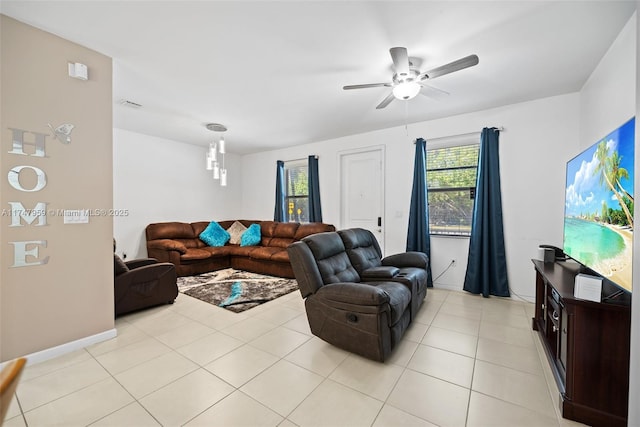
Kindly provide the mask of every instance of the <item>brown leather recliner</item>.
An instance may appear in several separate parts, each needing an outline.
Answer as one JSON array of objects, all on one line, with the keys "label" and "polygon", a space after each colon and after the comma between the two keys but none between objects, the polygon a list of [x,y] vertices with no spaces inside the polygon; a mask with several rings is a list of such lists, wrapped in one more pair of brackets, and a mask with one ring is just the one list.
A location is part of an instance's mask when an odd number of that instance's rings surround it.
[{"label": "brown leather recliner", "polygon": [[341,237],[337,232],[325,232],[306,237],[288,247],[291,264],[303,298],[310,327],[313,334],[338,347],[374,360],[383,361],[388,358],[392,350],[399,342],[411,320],[411,290],[404,283],[389,281],[363,281],[351,262]]},{"label": "brown leather recliner", "polygon": [[140,309],[168,303],[173,303],[178,294],[176,269],[172,263],[159,263],[156,259],[150,258],[140,259],[124,262],[114,253],[114,292],[115,312],[116,316]]}]

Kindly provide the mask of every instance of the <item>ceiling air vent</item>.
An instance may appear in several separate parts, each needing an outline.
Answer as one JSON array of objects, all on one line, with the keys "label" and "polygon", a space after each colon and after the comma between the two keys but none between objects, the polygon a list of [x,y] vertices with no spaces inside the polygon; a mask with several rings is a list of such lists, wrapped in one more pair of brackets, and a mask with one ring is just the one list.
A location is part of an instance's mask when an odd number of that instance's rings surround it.
[{"label": "ceiling air vent", "polygon": [[121,105],[133,108],[141,108],[142,106],[142,105],[129,100],[123,99],[121,99],[120,102]]}]

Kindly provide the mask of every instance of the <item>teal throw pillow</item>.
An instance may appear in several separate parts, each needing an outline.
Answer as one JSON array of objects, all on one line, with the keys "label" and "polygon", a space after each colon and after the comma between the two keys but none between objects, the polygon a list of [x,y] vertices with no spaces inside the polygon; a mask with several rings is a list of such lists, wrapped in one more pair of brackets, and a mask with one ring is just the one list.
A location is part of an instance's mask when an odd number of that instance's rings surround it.
[{"label": "teal throw pillow", "polygon": [[241,236],[241,241],[240,246],[254,246],[260,244],[261,240],[261,229],[259,224],[251,224],[248,228]]},{"label": "teal throw pillow", "polygon": [[216,222],[212,221],[199,236],[200,239],[208,245],[217,247],[224,246],[228,242],[230,238],[230,234],[224,229]]}]

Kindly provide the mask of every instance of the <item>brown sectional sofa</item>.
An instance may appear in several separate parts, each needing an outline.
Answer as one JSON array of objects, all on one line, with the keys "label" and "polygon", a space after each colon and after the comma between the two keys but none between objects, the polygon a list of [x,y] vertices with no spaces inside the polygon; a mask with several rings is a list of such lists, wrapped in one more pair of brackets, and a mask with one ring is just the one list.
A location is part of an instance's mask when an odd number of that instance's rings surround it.
[{"label": "brown sectional sofa", "polygon": [[[307,224],[249,220],[237,220],[247,227],[255,223],[260,224],[262,241],[258,246],[242,246],[230,244],[220,247],[209,247],[197,237],[211,223],[207,221],[190,223],[176,222],[153,223],[147,226],[146,235],[148,256],[162,262],[170,262],[175,265],[178,276],[186,276],[199,274],[230,267],[242,270],[288,278],[295,278],[286,249],[290,244],[307,236],[321,232],[336,231],[333,225],[321,223],[311,223]],[[217,221],[224,229],[228,229],[236,220]]]}]

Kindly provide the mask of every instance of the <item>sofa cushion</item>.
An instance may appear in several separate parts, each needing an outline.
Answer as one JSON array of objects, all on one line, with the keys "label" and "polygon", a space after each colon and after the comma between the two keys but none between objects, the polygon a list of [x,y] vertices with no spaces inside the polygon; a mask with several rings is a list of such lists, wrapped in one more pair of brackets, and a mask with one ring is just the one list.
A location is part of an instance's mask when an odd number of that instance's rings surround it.
[{"label": "sofa cushion", "polygon": [[250,257],[254,259],[266,260],[270,259],[274,252],[281,250],[280,248],[279,248],[259,246],[254,248],[254,250],[250,252]]},{"label": "sofa cushion", "polygon": [[147,249],[158,249],[168,251],[177,251],[183,254],[187,252],[187,248],[184,243],[180,242],[176,240],[168,239],[157,239],[159,240],[147,241]]},{"label": "sofa cushion", "polygon": [[209,225],[201,234],[200,232],[199,238],[209,246],[224,246],[228,242],[230,238],[230,234],[225,230],[215,221],[211,221]]},{"label": "sofa cushion", "polygon": [[[267,260],[276,260],[278,257],[281,261],[284,258],[276,256],[279,254],[288,252],[285,249],[277,247],[264,247],[260,246],[255,248],[256,249],[250,252],[250,257],[254,259]],[[288,254],[286,259],[288,260]],[[276,257],[276,259],[273,258]]]},{"label": "sofa cushion", "polygon": [[292,243],[294,242],[294,237],[300,225],[299,223],[288,223],[284,222],[282,223],[275,223],[275,227],[273,228],[271,236],[266,236],[263,234],[262,246],[278,247],[285,249]]},{"label": "sofa cushion", "polygon": [[242,234],[248,229],[243,224],[236,220],[227,230],[230,235],[229,244],[240,244]]},{"label": "sofa cushion", "polygon": [[301,240],[310,235],[325,232],[335,231],[335,227],[333,225],[322,223],[307,223],[305,224],[300,224],[293,237],[294,241]]},{"label": "sofa cushion", "polygon": [[146,229],[146,235],[147,241],[161,239],[193,239],[198,238],[190,223],[174,222],[166,222],[164,223],[158,223],[150,224]]},{"label": "sofa cushion", "polygon": [[174,239],[174,242],[183,244],[187,249],[190,248],[202,248],[207,246],[208,245],[198,238],[194,238],[192,239]]},{"label": "sofa cushion", "polygon": [[280,238],[293,239],[300,225],[299,223],[280,222],[276,224],[275,231],[274,229],[273,236],[275,238]]},{"label": "sofa cushion", "polygon": [[201,249],[193,248],[192,249],[188,249],[186,253],[181,255],[180,258],[181,261],[188,261],[201,260],[206,259],[211,257],[211,253],[205,249]]},{"label": "sofa cushion", "polygon": [[337,231],[343,242],[350,260],[356,270],[362,275],[364,271],[374,267],[380,266],[382,255],[377,241],[373,234],[367,230],[355,228],[351,229]]},{"label": "sofa cushion", "polygon": [[206,246],[200,249],[209,253],[209,256],[213,258],[224,257],[229,255],[231,251],[230,250],[231,246],[227,245],[223,246],[216,247]]},{"label": "sofa cushion", "polygon": [[278,262],[289,263],[290,261],[289,255],[287,249],[281,249],[273,253],[270,259],[271,261]]},{"label": "sofa cushion", "polygon": [[227,245],[229,255],[238,257],[239,256],[244,257],[248,257],[252,251],[256,250],[256,246],[247,246],[229,245],[228,247]]},{"label": "sofa cushion", "polygon": [[260,221],[259,223],[261,227],[261,232],[263,237],[273,237],[278,222],[272,221]]},{"label": "sofa cushion", "polygon": [[[190,224],[193,230],[193,232],[196,238],[208,227],[211,221],[197,221],[199,222],[194,222]],[[226,228],[221,220],[217,222],[224,228]]]},{"label": "sofa cushion", "polygon": [[357,272],[352,266],[346,253],[344,245],[339,235],[334,232],[325,232],[306,237],[303,240],[307,245],[311,251],[317,263],[318,268],[324,284],[343,282],[360,282],[360,278]]},{"label": "sofa cushion", "polygon": [[242,234],[240,246],[253,246],[261,244],[261,229],[259,224],[253,224],[248,227],[246,231]]}]

